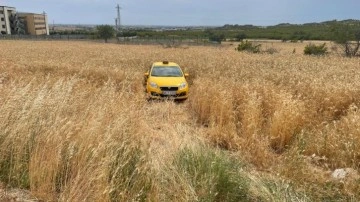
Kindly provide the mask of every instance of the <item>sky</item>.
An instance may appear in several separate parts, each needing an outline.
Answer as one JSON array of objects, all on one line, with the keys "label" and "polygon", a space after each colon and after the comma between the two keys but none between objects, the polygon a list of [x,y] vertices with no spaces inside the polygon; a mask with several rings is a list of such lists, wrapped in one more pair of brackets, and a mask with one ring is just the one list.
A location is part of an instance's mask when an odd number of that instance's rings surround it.
[{"label": "sky", "polygon": [[7,6],[16,7],[17,11],[39,13],[47,12],[49,23],[62,24],[115,24],[116,12],[115,8],[118,3],[121,7],[121,25],[158,25],[181,26],[221,26],[227,24],[237,24],[241,25],[250,24],[260,26],[276,25],[282,23],[287,23],[298,24],[327,21],[331,20],[360,19],[360,0],[0,0],[0,6]]}]

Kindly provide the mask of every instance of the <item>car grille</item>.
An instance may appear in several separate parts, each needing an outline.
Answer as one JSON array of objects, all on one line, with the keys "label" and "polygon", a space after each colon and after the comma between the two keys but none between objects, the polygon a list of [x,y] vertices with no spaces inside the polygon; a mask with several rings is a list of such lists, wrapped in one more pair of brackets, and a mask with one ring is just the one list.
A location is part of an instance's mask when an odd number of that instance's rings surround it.
[{"label": "car grille", "polygon": [[179,97],[186,96],[186,92],[183,92],[179,94],[173,95],[166,95],[160,94],[153,92],[151,92],[151,95],[154,96],[158,96],[163,98],[168,97],[176,97],[174,98]]},{"label": "car grille", "polygon": [[163,91],[177,91],[178,89],[178,87],[161,87],[159,88]]}]

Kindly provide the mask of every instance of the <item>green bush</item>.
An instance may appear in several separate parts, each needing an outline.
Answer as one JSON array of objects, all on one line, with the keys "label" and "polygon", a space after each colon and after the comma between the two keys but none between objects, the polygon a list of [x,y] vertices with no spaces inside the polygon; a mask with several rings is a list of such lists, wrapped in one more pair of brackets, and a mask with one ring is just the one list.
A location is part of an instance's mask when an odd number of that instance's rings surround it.
[{"label": "green bush", "polygon": [[222,43],[220,42],[225,40],[225,35],[223,34],[211,34],[209,37],[209,41],[211,41],[220,43]]},{"label": "green bush", "polygon": [[247,39],[247,35],[244,33],[238,33],[237,35],[236,33],[235,40],[236,41],[243,41],[246,37]]},{"label": "green bush", "polygon": [[241,51],[245,51],[253,53],[260,53],[260,50],[261,44],[258,44],[256,45],[251,42],[250,43],[247,39],[246,41],[243,41],[239,44],[237,49],[235,50]]},{"label": "green bush", "polygon": [[119,37],[133,37],[137,36],[137,32],[133,31],[124,31],[126,32],[117,33],[116,36]]},{"label": "green bush", "polygon": [[321,45],[309,44],[305,47],[304,52],[305,55],[323,55],[327,54],[327,50],[326,43],[324,43]]},{"label": "green bush", "polygon": [[196,152],[189,149],[184,149],[179,153],[175,159],[175,164],[177,168],[187,181],[190,186],[192,186],[200,202],[201,201],[243,201],[249,198],[249,181],[241,171],[241,165],[237,160],[228,158],[228,156],[221,152],[217,153],[211,150],[203,150]]}]

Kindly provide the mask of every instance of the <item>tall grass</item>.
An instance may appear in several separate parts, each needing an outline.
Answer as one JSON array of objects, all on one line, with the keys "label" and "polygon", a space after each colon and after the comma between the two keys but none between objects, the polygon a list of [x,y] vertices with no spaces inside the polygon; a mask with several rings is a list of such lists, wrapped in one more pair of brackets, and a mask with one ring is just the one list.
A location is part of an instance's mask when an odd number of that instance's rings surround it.
[{"label": "tall grass", "polygon": [[[219,201],[279,201],[358,200],[360,191],[357,178],[340,181],[331,178],[331,172],[338,168],[351,168],[359,173],[360,147],[359,119],[360,85],[359,62],[357,58],[343,58],[333,55],[320,58],[307,57],[300,54],[292,54],[294,44],[281,44],[280,52],[273,55],[241,53],[234,51],[233,47],[198,47],[165,49],[157,46],[127,46],[81,42],[53,42],[1,41],[0,49],[0,181],[10,187],[16,187],[30,190],[35,197],[47,201],[194,201],[198,200]],[[152,61],[170,60],[179,63],[190,75],[190,97],[185,103],[175,103],[170,101],[147,102],[142,88],[143,74]]]}]

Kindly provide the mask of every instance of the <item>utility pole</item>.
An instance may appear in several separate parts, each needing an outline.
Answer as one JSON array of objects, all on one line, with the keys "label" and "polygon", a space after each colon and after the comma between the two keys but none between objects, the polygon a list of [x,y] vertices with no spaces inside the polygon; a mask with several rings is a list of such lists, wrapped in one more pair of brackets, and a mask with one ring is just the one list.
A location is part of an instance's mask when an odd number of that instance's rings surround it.
[{"label": "utility pole", "polygon": [[118,3],[116,8],[117,10],[117,18],[115,20],[116,30],[119,31],[120,31],[121,26],[120,15],[120,11],[121,7],[119,5]]}]

